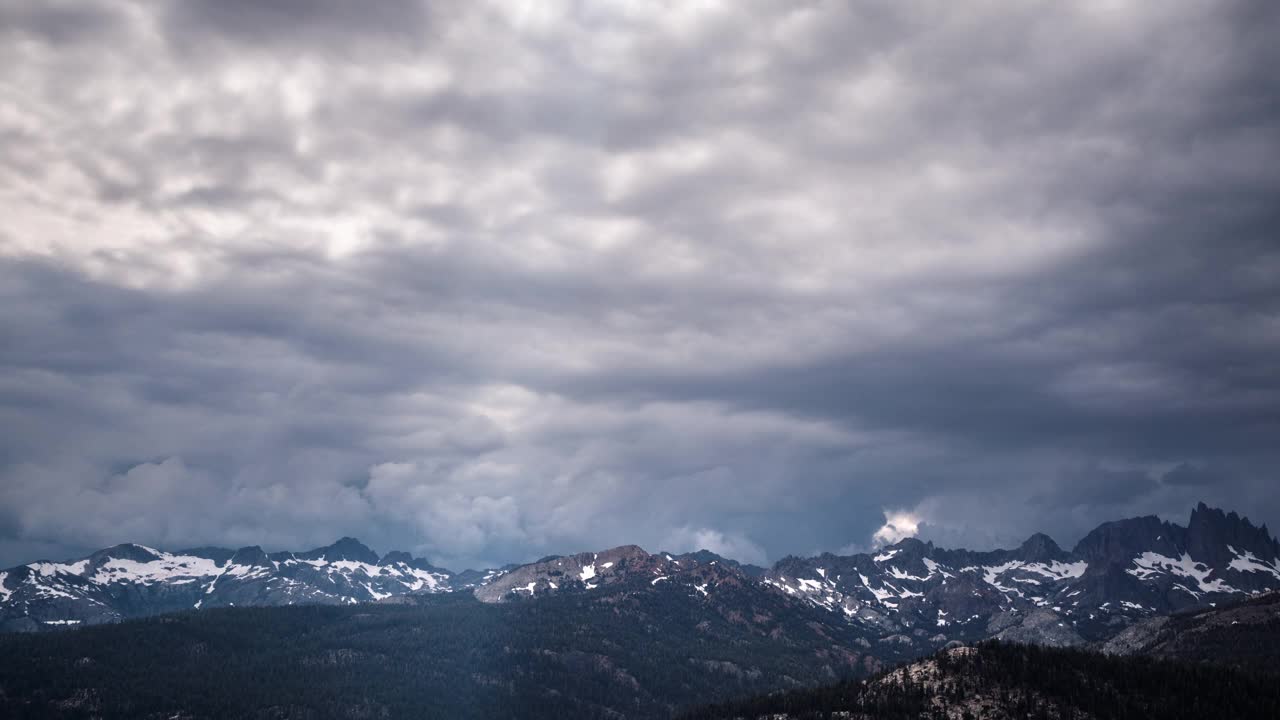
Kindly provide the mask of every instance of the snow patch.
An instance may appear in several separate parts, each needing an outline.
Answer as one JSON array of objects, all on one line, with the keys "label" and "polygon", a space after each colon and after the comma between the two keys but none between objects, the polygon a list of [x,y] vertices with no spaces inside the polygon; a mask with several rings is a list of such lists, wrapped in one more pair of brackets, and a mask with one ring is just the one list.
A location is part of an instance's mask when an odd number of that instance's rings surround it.
[{"label": "snow patch", "polygon": [[409,576],[414,578],[414,582],[409,586],[411,590],[416,591],[425,588],[434,591],[439,589],[442,581],[446,579],[446,576],[406,566],[405,571]]},{"label": "snow patch", "polygon": [[1022,597],[1022,592],[1016,588],[1006,587],[1002,585],[998,582],[998,576],[1003,573],[1023,566],[1022,561],[1010,561],[1000,565],[992,566],[985,566],[981,568],[984,574],[984,581],[988,584],[1003,592],[1010,593],[1015,593]]},{"label": "snow patch", "polygon": [[48,577],[60,574],[68,574],[82,576],[87,568],[89,562],[88,558],[74,563],[52,563],[46,562],[29,564],[28,567],[42,576]]},{"label": "snow patch", "polygon": [[1228,568],[1242,572],[1257,572],[1268,573],[1280,579],[1280,567],[1268,563],[1258,558],[1251,551],[1238,551],[1231,545],[1227,546],[1236,556],[1230,563]]},{"label": "snow patch", "polygon": [[893,593],[883,588],[879,589],[873,588],[870,584],[868,579],[865,575],[859,574],[859,577],[864,585],[873,595],[877,601],[884,603],[894,597]]},{"label": "snow patch", "polygon": [[927,581],[932,574],[922,577],[914,576],[901,570],[895,566],[889,566],[889,575],[900,580],[907,579],[917,581]]},{"label": "snow patch", "polygon": [[366,582],[364,585],[365,589],[374,600],[380,600],[392,596],[394,593],[385,593],[374,590],[370,583]]},{"label": "snow patch", "polygon": [[104,563],[89,579],[96,583],[106,583],[129,582],[147,585],[153,583],[170,581],[177,578],[198,578],[219,575],[223,570],[211,559],[189,556],[174,555],[158,551],[152,551],[157,557],[153,560],[142,562],[129,559],[113,558]]},{"label": "snow patch", "polygon": [[222,574],[236,578],[247,579],[266,576],[271,573],[271,570],[265,567],[246,565],[239,565],[231,564],[225,568]]},{"label": "snow patch", "polygon": [[[1054,561],[1048,564],[1042,563],[1028,563],[1014,560],[998,565],[978,568],[970,567],[964,568],[960,571],[981,570],[984,574],[984,582],[1003,592],[1023,595],[1017,588],[1001,585],[999,575],[1016,570],[1023,572],[1034,573],[1058,581],[1081,577],[1087,569],[1088,563],[1084,561],[1069,563]],[[1016,578],[1009,578],[1018,583],[1039,585],[1040,581],[1029,578]]]},{"label": "snow patch", "polygon": [[923,558],[923,562],[929,572],[929,577],[936,573],[941,574],[944,578],[955,577],[947,571],[944,566],[928,558]]},{"label": "snow patch", "polygon": [[1175,559],[1152,552],[1144,552],[1133,560],[1134,568],[1127,568],[1126,572],[1140,579],[1147,579],[1153,575],[1165,572],[1196,581],[1201,592],[1241,592],[1227,585],[1221,579],[1207,580],[1212,570],[1202,563],[1192,560],[1185,551],[1180,558]]},{"label": "snow patch", "polygon": [[39,597],[59,597],[73,599],[78,599],[77,596],[57,587],[40,584],[35,576],[29,574],[26,583],[35,587]]},{"label": "snow patch", "polygon": [[1054,560],[1051,564],[1037,563],[1028,563],[1022,566],[1023,570],[1040,574],[1055,580],[1061,580],[1077,578],[1083,575],[1089,566],[1085,560],[1072,563],[1062,563]]},{"label": "snow patch", "polygon": [[367,575],[372,576],[379,574],[382,569],[378,566],[356,561],[344,560],[329,563],[330,573],[335,569],[350,572],[360,571]]},{"label": "snow patch", "polygon": [[593,578],[596,577],[596,569],[594,563],[592,565],[586,566],[581,570],[580,579],[584,582]]}]

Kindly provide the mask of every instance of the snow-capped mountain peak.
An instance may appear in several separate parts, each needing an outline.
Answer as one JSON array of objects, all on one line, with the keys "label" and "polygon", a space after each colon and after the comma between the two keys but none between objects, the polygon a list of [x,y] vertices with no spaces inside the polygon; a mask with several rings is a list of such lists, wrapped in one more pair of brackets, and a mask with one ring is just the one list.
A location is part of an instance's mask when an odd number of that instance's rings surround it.
[{"label": "snow-capped mountain peak", "polygon": [[1237,515],[1199,505],[1193,512],[1187,528],[1150,516],[1105,523],[1084,537],[1071,552],[1064,551],[1047,535],[1036,533],[1017,549],[980,552],[941,549],[911,538],[869,554],[784,559],[763,580],[776,589],[845,616],[873,631],[899,634],[906,643],[920,640],[923,628],[946,628],[947,638],[970,640],[994,635],[1008,639],[1066,644],[1106,636],[1140,618],[1280,588],[1280,564],[1275,539]]},{"label": "snow-capped mountain peak", "polygon": [[1045,534],[1036,533],[1015,549],[983,551],[942,549],[912,537],[866,554],[786,557],[767,570],[737,563],[704,550],[687,554],[651,553],[633,545],[563,556],[497,569],[453,573],[403,551],[379,555],[352,537],[310,551],[268,553],[256,545],[239,549],[199,548],[174,553],[134,544],[118,545],[69,562],[35,562],[0,572],[0,625],[9,630],[27,630],[106,622],[142,615],[221,606],[358,603],[449,591],[470,591],[482,602],[527,602],[562,593],[678,593],[719,602],[746,588],[785,596],[788,601],[824,610],[869,636],[921,651],[953,639],[972,640],[991,636],[1064,645],[1108,636],[1138,619],[1280,588],[1280,544],[1245,518],[1199,505],[1185,527],[1150,516],[1103,523],[1067,552]]},{"label": "snow-capped mountain peak", "polygon": [[283,605],[301,603],[349,603],[380,600],[391,596],[452,590],[452,573],[406,553],[389,553],[384,559],[354,538],[343,538],[332,545],[300,553],[282,552],[269,554],[256,545],[239,549],[199,548],[172,553],[136,544],[124,544],[101,550],[81,559],[64,562],[37,562],[12,568],[0,574],[0,625],[9,630],[29,630],[53,623],[60,626],[109,622],[128,617],[189,609],[242,605]]}]

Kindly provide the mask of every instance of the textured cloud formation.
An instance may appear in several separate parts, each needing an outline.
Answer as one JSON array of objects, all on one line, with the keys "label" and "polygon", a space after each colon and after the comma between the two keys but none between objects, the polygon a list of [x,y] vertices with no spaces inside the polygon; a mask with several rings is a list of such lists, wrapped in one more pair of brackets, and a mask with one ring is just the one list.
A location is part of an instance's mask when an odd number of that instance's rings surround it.
[{"label": "textured cloud formation", "polygon": [[753,562],[871,542],[886,507],[907,509],[920,536],[946,544],[1007,545],[1044,529],[1066,544],[1100,520],[1149,511],[1179,518],[1200,498],[1279,524],[1280,390],[1280,11],[1274,2],[897,3],[789,2],[344,2],[0,2],[0,460],[0,560],[6,564],[112,544],[309,546],[347,534],[461,567],[627,543],[677,550],[704,544]]},{"label": "textured cloud formation", "polygon": [[920,519],[914,513],[903,511],[886,511],[884,524],[872,534],[872,541],[876,546],[892,545],[906,538],[915,537],[919,532]]}]

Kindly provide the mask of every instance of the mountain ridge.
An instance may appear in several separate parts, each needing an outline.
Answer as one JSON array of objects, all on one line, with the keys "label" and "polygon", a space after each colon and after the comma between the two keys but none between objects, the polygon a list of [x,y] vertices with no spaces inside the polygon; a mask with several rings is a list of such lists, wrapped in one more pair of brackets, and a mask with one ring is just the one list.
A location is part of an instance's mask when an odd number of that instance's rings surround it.
[{"label": "mountain ridge", "polygon": [[236,549],[201,547],[171,553],[132,543],[111,546],[74,561],[29,563],[0,571],[0,629],[37,630],[103,623],[167,612],[223,606],[389,602],[402,596],[464,591],[490,603],[526,600],[564,592],[590,592],[619,582],[652,587],[670,581],[703,595],[724,583],[747,583],[797,599],[840,617],[872,642],[896,644],[922,654],[952,640],[970,641],[990,637],[1073,646],[1109,637],[1139,620],[1280,587],[1280,543],[1246,518],[1199,503],[1185,527],[1149,515],[1102,523],[1067,551],[1044,533],[1035,533],[1016,548],[981,551],[942,548],[912,537],[869,553],[784,557],[768,569],[742,564],[706,550],[680,554],[650,553],[635,545],[547,558],[532,563],[456,573],[400,550],[379,555],[354,537],[343,537],[329,545],[305,551],[265,552],[259,545]]}]

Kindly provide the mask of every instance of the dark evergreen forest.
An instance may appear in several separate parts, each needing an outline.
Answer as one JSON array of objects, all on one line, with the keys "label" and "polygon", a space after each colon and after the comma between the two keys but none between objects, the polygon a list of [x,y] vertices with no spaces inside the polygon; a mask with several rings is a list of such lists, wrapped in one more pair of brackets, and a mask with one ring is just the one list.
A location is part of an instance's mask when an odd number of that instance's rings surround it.
[{"label": "dark evergreen forest", "polygon": [[[424,718],[520,718],[668,717],[676,710],[703,702],[746,696],[791,684],[831,682],[813,648],[746,632],[729,620],[700,610],[697,600],[674,594],[638,594],[616,602],[585,595],[552,596],[536,603],[483,604],[464,594],[431,597],[419,604],[215,609],[51,634],[0,636],[0,716],[15,718]],[[779,632],[800,635],[806,628],[787,628],[784,620]]]},{"label": "dark evergreen forest", "polygon": [[987,642],[972,650],[937,654],[935,676],[888,681],[835,674],[830,646],[817,643],[812,617],[784,613],[763,627],[751,626],[733,605],[718,614],[685,593],[630,593],[615,595],[566,594],[523,603],[483,604],[466,594],[448,594],[400,604],[213,609],[56,633],[0,635],[0,717],[11,718],[616,718],[682,718],[703,720],[785,713],[792,717],[917,718],[941,717],[939,708],[980,699],[973,717],[1066,718],[1280,718],[1280,679],[1262,659],[1274,651],[1273,623],[1263,623],[1246,632],[1227,621],[1211,632],[1200,631],[1196,614],[1170,624],[1187,626],[1178,643],[1198,659],[1204,638],[1221,664],[1140,656],[1120,658],[1089,652]]},{"label": "dark evergreen forest", "polygon": [[1063,720],[1083,718],[1150,718],[1200,720],[1208,718],[1280,719],[1280,675],[1197,662],[1139,657],[1113,657],[1083,650],[983,642],[970,654],[954,655],[943,652],[934,657],[939,669],[936,677],[911,677],[908,673],[890,674],[887,679],[850,680],[818,688],[789,691],[701,708],[680,715],[681,720],[719,720],[784,715],[791,718],[813,720],[837,717],[889,720],[951,717],[944,708],[974,704],[964,718],[1031,718],[1037,720]]}]

